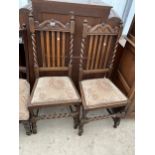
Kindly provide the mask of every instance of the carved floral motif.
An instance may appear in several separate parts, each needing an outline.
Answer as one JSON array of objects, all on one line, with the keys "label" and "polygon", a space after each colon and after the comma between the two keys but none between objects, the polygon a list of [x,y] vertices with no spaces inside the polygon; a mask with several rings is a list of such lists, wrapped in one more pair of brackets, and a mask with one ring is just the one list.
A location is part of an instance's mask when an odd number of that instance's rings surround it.
[{"label": "carved floral motif", "polygon": [[87,25],[87,33],[90,34],[88,33],[95,34],[103,34],[101,33],[110,34],[118,34],[119,30],[119,27],[115,26],[115,27],[110,26],[112,25],[101,23],[103,24],[98,24],[92,27],[92,26]]},{"label": "carved floral motif", "polygon": [[59,21],[58,21],[54,19],[49,19],[51,20],[47,20],[41,23],[40,23],[37,21],[35,21],[35,28],[38,30],[59,30],[70,31],[71,25],[70,23],[66,23],[65,25]]}]

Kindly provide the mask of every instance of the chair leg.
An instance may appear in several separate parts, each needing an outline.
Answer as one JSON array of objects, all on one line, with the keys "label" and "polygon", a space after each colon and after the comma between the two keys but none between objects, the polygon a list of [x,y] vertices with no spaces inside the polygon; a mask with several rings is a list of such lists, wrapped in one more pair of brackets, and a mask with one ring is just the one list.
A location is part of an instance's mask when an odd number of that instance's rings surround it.
[{"label": "chair leg", "polygon": [[37,133],[37,129],[36,120],[37,122],[36,118],[38,114],[38,108],[37,110],[37,114],[35,116],[33,109],[32,110],[31,108],[30,113],[31,118],[30,118],[32,129],[32,133],[35,134]]},{"label": "chair leg", "polygon": [[[114,123],[113,127],[116,128],[119,126],[121,118],[120,117],[116,117],[114,118],[113,116],[112,118],[114,122]],[[109,109],[106,110],[111,114],[113,114],[113,112]]]},{"label": "chair leg", "polygon": [[33,117],[31,123],[32,121],[32,131],[34,135],[35,133],[36,135],[37,131],[36,119],[37,118]]},{"label": "chair leg", "polygon": [[78,120],[77,116],[73,118],[74,120],[74,129],[77,129],[79,124],[79,120]]},{"label": "chair leg", "polygon": [[117,118],[114,118],[114,126],[112,127],[117,128],[119,126],[120,122],[121,119],[119,117],[115,117]]},{"label": "chair leg", "polygon": [[79,125],[79,129],[78,134],[80,137],[82,135],[84,131],[83,126],[84,128],[84,124],[82,120],[81,120]]},{"label": "chair leg", "polygon": [[74,120],[74,129],[77,129],[79,125],[80,120],[79,116],[80,118],[80,105],[77,105],[76,108],[77,115],[73,118]]},{"label": "chair leg", "polygon": [[78,135],[81,136],[82,135],[84,131],[84,127],[86,116],[86,112],[81,105],[82,109],[81,110],[81,116],[79,124],[79,128]]},{"label": "chair leg", "polygon": [[29,120],[25,121],[23,121],[23,124],[26,131],[26,135],[31,135],[32,131],[31,133],[31,126]]}]

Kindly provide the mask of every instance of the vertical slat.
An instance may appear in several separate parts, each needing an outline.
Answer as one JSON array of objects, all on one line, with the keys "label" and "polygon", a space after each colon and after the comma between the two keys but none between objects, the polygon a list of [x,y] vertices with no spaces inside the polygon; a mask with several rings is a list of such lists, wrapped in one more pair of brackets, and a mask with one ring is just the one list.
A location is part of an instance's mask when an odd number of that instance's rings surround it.
[{"label": "vertical slat", "polygon": [[47,57],[47,67],[50,67],[50,50],[49,37],[49,32],[46,32],[46,43]]},{"label": "vertical slat", "polygon": [[52,36],[52,41],[51,39],[52,43],[52,65],[54,68],[56,63],[55,60],[55,32],[53,31],[51,32]]},{"label": "vertical slat", "polygon": [[96,70],[99,65],[99,60],[101,48],[103,37],[104,36],[100,36],[99,41],[98,49],[96,59],[95,68]]},{"label": "vertical slat", "polygon": [[107,39],[108,39],[107,35],[105,36],[104,37],[102,45],[102,50],[100,59],[99,68],[103,67],[102,66],[102,64],[105,52],[107,44]]},{"label": "vertical slat", "polygon": [[60,67],[60,32],[57,32],[57,66]]},{"label": "vertical slat", "polygon": [[40,33],[41,37],[40,35],[41,39],[41,49],[42,55],[43,67],[45,67],[45,51],[44,38],[44,31],[41,31]]},{"label": "vertical slat", "polygon": [[87,62],[86,69],[89,69],[90,63],[91,54],[92,50],[93,42],[93,36],[90,36],[89,43],[88,53]]},{"label": "vertical slat", "polygon": [[106,68],[107,62],[109,57],[111,44],[112,40],[112,37],[114,36],[109,36],[109,38],[107,48],[105,55],[104,63],[103,67]]},{"label": "vertical slat", "polygon": [[97,45],[98,37],[97,34],[95,37],[93,50],[91,63],[91,67],[89,68],[93,69],[95,57],[97,49]]},{"label": "vertical slat", "polygon": [[66,33],[62,32],[62,66],[65,66],[65,34]]}]

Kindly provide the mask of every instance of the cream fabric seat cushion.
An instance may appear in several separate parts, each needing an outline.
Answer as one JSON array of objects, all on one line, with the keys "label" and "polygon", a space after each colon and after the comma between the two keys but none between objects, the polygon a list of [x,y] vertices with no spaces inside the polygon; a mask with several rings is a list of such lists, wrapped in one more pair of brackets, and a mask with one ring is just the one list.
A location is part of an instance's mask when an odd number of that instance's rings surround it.
[{"label": "cream fabric seat cushion", "polygon": [[72,102],[76,102],[80,100],[80,98],[70,78],[65,76],[53,76],[51,77],[42,77],[38,79],[37,85],[34,91],[34,93],[32,97],[31,103],[32,105],[39,104],[47,104],[45,103],[52,104]]},{"label": "cream fabric seat cushion", "polygon": [[19,79],[19,120],[28,120],[29,118],[29,112],[27,106],[28,100],[30,96],[30,86],[28,82],[24,79]]},{"label": "cream fabric seat cushion", "polygon": [[128,100],[127,99],[125,95],[111,82],[112,81],[106,78],[98,78],[100,79],[83,80],[81,83],[81,84],[83,95],[85,102],[86,106],[90,107],[96,105],[100,105],[100,104],[104,105],[111,104],[115,102],[120,102],[120,101],[124,102]]}]

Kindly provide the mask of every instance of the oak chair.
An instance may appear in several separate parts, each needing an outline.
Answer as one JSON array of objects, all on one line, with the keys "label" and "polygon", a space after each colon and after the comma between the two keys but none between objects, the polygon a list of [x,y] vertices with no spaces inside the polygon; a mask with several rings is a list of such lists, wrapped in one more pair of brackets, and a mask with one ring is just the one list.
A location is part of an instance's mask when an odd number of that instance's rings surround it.
[{"label": "oak chair", "polygon": [[[37,133],[37,129],[36,122],[42,119],[49,119],[69,117],[73,117],[74,123],[74,128],[77,128],[79,121],[79,117],[80,101],[81,103],[80,97],[71,79],[72,65],[73,51],[73,47],[74,31],[75,23],[73,14],[72,13],[69,23],[64,24],[59,21],[54,19],[46,20],[40,23],[37,21],[35,21],[31,13],[29,17],[29,22],[31,34],[33,51],[34,59],[34,68],[36,79],[31,95],[29,105],[29,109],[31,114],[31,118],[33,133]],[[48,108],[49,107],[55,107],[57,106],[64,106],[70,109],[69,113],[64,113],[56,114],[58,113],[47,115],[39,115],[39,109],[44,107]],[[55,76],[55,74],[60,72],[66,75],[67,72],[67,76]]]},{"label": "oak chair", "polygon": [[30,118],[29,112],[28,109],[28,103],[30,95],[30,86],[26,79],[19,79],[19,122],[23,124],[26,131],[26,132],[27,135],[31,135],[31,123],[29,118]]},{"label": "oak chair", "polygon": [[[20,76],[19,81],[19,122],[23,124],[26,131],[27,136],[28,135],[31,135],[32,131],[31,130],[31,126],[30,117],[28,109],[28,104],[30,96],[30,85],[27,79],[28,79],[27,72],[27,64],[25,68],[25,66],[19,66],[19,78]],[[25,26],[24,26],[20,29],[21,36],[22,38],[25,33]],[[23,79],[23,74],[26,74],[26,79]],[[25,59],[26,57],[26,53],[24,53],[25,55]]]},{"label": "oak chair", "polygon": [[[79,135],[82,135],[83,131],[83,125],[91,121],[103,119],[107,118],[112,117],[114,121],[114,127],[116,128],[119,124],[120,118],[124,116],[124,109],[123,107],[122,113],[118,112],[119,113],[113,113],[111,108],[122,107],[126,106],[128,102],[128,98],[117,88],[109,78],[111,74],[116,54],[118,43],[122,30],[122,23],[118,26],[110,24],[112,22],[103,23],[92,26],[88,25],[87,20],[84,20],[83,27],[83,38],[81,44],[81,50],[79,70],[79,74],[81,98],[82,101],[81,114],[79,129]],[[110,114],[108,115],[98,116],[92,117],[88,117],[88,112],[98,109],[107,109]],[[91,76],[95,74],[103,74],[103,78],[97,78],[81,80],[86,76],[91,75]]]}]

